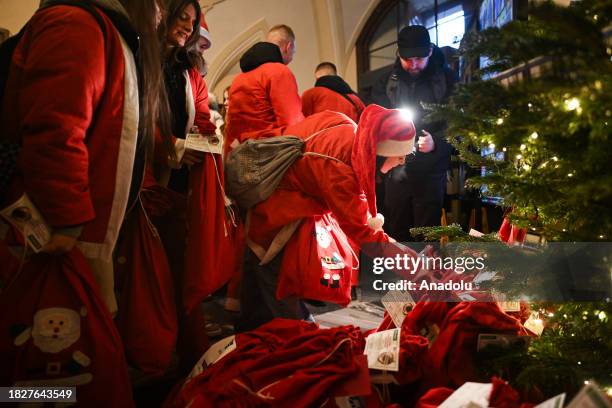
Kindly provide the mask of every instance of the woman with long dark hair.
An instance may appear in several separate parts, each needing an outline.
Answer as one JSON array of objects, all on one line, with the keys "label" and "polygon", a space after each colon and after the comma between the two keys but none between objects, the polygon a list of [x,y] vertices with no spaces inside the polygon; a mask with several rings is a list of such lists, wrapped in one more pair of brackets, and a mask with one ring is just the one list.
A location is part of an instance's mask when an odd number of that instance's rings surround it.
[{"label": "woman with long dark hair", "polygon": [[[223,191],[223,168],[220,152],[220,139],[215,134],[216,127],[210,120],[207,86],[199,71],[203,60],[196,47],[200,34],[201,10],[197,0],[166,0],[165,5],[165,27],[161,31],[164,59],[164,75],[170,110],[172,114],[171,127],[175,140],[175,157],[170,163],[171,170],[168,179],[168,188],[187,196],[187,212],[176,211],[160,228],[171,266],[176,277],[179,313],[179,336],[177,348],[183,367],[191,367],[208,345],[203,315],[199,305],[204,298],[225,284],[229,278],[224,276],[219,257],[230,236],[232,225],[226,218],[225,206],[226,202]],[[208,152],[185,149],[185,137],[195,133],[205,138]],[[228,260],[224,260],[224,269]]]}]

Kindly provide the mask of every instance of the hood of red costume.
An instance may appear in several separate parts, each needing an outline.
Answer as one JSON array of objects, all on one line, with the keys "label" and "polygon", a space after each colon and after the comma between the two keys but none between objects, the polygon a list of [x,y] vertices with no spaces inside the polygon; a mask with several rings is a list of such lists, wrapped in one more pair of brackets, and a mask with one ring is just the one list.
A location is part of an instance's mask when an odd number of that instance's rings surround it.
[{"label": "hood of red costume", "polygon": [[376,216],[377,212],[376,203],[375,184],[376,162],[376,147],[378,143],[386,141],[405,140],[414,139],[415,133],[414,124],[403,117],[398,109],[386,109],[372,103],[363,112],[358,126],[351,156],[352,167],[362,188],[366,194],[369,210],[372,216]]}]

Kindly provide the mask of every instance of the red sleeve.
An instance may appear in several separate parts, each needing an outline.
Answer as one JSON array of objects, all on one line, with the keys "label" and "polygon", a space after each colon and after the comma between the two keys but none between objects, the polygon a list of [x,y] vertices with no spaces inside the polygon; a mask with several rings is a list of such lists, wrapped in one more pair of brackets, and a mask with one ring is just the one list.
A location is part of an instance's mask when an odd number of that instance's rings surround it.
[{"label": "red sleeve", "polygon": [[[349,98],[354,102],[357,112],[357,119],[361,116],[361,114],[365,108],[365,104],[362,101],[357,95],[353,94],[348,94]],[[359,121],[358,120],[356,120],[357,123]]]},{"label": "red sleeve", "polygon": [[90,195],[88,171],[88,152],[85,142],[87,130],[91,124],[93,115],[105,85],[105,50],[103,34],[97,22],[87,11],[73,7],[57,6],[36,14],[31,21],[30,27],[24,38],[28,45],[17,69],[22,70],[23,80],[16,103],[21,121],[22,147],[22,166],[25,188],[47,221],[55,227],[83,224],[96,217]]},{"label": "red sleeve", "polygon": [[296,80],[292,72],[285,66],[281,64],[273,64],[272,67],[276,71],[270,76],[269,89],[269,94],[272,107],[276,116],[276,123],[277,127],[282,128],[295,124],[303,120],[302,107],[301,99],[298,93]]},{"label": "red sleeve", "polygon": [[296,182],[300,184],[298,188],[305,193],[318,198],[326,204],[338,221],[340,226],[347,236],[360,245],[373,242],[389,242],[389,237],[382,231],[376,231],[370,228],[367,223],[368,215],[368,208],[367,201],[352,170],[348,165],[326,158],[308,156],[297,161],[292,169]]},{"label": "red sleeve", "polygon": [[195,106],[195,118],[194,123],[198,128],[201,134],[215,134],[216,130],[216,126],[210,121],[210,113],[208,103],[208,89],[205,81],[196,68],[191,68],[189,72],[190,79],[192,84],[192,88]]},{"label": "red sleeve", "polygon": [[302,100],[302,111],[304,116],[307,117],[313,114],[314,112],[314,96],[313,89],[310,89],[306,91],[302,94],[301,102]]}]

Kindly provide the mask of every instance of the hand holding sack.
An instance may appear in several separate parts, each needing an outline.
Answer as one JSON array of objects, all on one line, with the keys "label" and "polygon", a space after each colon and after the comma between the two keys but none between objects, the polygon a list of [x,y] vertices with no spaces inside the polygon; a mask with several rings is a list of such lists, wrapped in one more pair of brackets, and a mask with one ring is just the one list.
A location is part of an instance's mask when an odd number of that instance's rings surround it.
[{"label": "hand holding sack", "polygon": [[[5,385],[28,386],[76,386],[79,404],[90,407],[133,407],[132,393],[122,344],[110,314],[100,298],[97,285],[94,281],[88,263],[77,249],[60,256],[39,254],[26,259],[23,268],[10,287],[5,290],[0,297],[0,309],[12,312],[0,314],[0,358],[0,383]],[[0,262],[4,265],[11,264],[5,251],[0,251]]]}]

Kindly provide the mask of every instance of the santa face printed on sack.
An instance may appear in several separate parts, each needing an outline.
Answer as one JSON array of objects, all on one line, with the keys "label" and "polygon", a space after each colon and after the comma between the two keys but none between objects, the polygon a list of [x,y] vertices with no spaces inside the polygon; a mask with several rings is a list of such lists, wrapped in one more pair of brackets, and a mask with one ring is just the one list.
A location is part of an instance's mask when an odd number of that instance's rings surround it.
[{"label": "santa face printed on sack", "polygon": [[22,332],[14,339],[14,344],[19,347],[25,345],[30,338],[36,348],[29,352],[31,360],[37,362],[28,368],[28,378],[15,382],[15,386],[37,386],[41,385],[54,386],[73,386],[82,385],[92,382],[92,373],[83,372],[83,368],[90,367],[91,359],[80,350],[74,350],[77,343],[81,336],[81,319],[87,315],[87,310],[84,306],[79,313],[71,309],[59,307],[40,309],[33,315],[33,325]]},{"label": "santa face printed on sack", "polygon": [[34,322],[32,330],[32,338],[35,345],[41,350],[48,353],[57,353],[69,347],[77,341],[80,337],[80,317],[78,313],[72,310],[64,308],[46,308],[38,311],[34,316]]},{"label": "santa face printed on sack", "polygon": [[325,227],[316,226],[315,230],[316,238],[317,242],[320,247],[325,249],[329,247],[332,241],[332,238],[330,233],[328,229],[324,228]]}]

